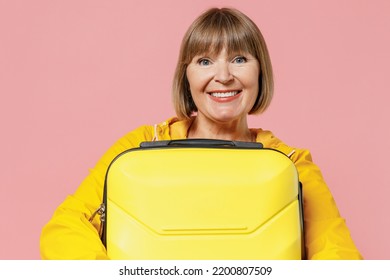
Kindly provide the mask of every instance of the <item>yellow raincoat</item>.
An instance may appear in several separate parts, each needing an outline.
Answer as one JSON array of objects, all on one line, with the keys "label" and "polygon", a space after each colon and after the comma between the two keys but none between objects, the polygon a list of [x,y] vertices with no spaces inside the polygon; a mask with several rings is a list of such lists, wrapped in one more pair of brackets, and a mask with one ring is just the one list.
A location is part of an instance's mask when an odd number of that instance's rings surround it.
[{"label": "yellow raincoat", "polygon": [[[55,212],[52,218],[43,229],[40,242],[41,258],[46,259],[107,259],[106,251],[98,235],[99,220],[96,216],[92,224],[89,219],[102,202],[104,181],[107,168],[116,155],[128,149],[138,147],[142,141],[180,139],[187,138],[187,132],[193,120],[179,120],[174,118],[155,126],[143,126],[127,134],[113,145],[102,157],[73,195],[68,196]],[[257,142],[261,142],[266,148],[276,149],[288,155],[295,164],[298,170],[300,180],[303,186],[304,208],[305,240],[307,259],[362,259],[361,255],[354,244],[344,219],[340,215],[334,200],[323,178],[319,169],[312,161],[309,151],[290,147],[283,143],[270,132],[259,129],[254,129],[257,133]]]}]

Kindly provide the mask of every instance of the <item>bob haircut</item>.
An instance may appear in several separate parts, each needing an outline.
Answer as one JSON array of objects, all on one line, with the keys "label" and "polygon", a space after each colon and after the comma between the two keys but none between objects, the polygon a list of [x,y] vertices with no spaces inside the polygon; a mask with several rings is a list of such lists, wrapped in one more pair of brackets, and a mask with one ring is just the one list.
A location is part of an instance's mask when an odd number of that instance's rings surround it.
[{"label": "bob haircut", "polygon": [[191,25],[185,34],[181,44],[180,52],[173,80],[172,95],[173,103],[177,116],[181,119],[187,119],[198,110],[192,98],[189,85],[186,74],[187,67],[194,57],[198,55],[202,55],[209,52],[217,54],[225,47],[229,55],[240,53],[248,53],[255,57],[259,62],[260,66],[259,85],[259,92],[255,103],[249,114],[259,114],[265,111],[270,104],[273,94],[273,77],[271,61],[265,41],[259,29],[253,21],[245,15],[236,9],[224,8],[211,8],[199,16]]}]

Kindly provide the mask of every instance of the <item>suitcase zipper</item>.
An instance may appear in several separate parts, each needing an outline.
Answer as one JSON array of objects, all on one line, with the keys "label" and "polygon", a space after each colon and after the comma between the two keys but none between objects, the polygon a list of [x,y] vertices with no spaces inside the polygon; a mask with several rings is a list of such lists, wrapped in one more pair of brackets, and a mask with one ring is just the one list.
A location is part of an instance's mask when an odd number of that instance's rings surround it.
[{"label": "suitcase zipper", "polygon": [[92,222],[97,214],[98,215],[100,216],[100,225],[98,231],[100,237],[102,237],[103,228],[105,221],[105,205],[106,204],[102,203],[97,210],[93,213],[89,219],[89,222],[93,223]]}]

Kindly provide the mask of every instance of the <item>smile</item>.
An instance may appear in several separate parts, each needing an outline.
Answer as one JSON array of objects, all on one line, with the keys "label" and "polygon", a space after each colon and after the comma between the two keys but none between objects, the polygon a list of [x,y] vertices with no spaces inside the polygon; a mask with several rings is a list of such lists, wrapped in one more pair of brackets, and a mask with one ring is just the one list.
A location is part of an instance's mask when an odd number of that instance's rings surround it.
[{"label": "smile", "polygon": [[230,91],[228,92],[213,92],[209,94],[212,96],[218,98],[225,98],[232,97],[240,93],[242,91]]}]

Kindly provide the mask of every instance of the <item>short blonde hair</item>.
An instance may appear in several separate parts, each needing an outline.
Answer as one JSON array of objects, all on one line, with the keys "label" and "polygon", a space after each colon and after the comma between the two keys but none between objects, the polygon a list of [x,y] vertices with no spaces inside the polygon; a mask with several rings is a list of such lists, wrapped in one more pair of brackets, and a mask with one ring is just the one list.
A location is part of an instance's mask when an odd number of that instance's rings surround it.
[{"label": "short blonde hair", "polygon": [[252,55],[258,60],[260,65],[259,86],[259,93],[255,103],[249,114],[258,114],[264,112],[270,104],[273,94],[273,77],[271,61],[265,41],[259,29],[253,21],[244,14],[236,9],[226,8],[211,8],[199,16],[190,26],[184,36],[181,46],[173,82],[172,93],[174,108],[178,117],[182,119],[189,118],[195,112],[197,112],[197,108],[192,99],[188,81],[186,75],[186,70],[188,65],[196,55],[212,52],[218,54],[225,46],[228,54],[244,52]]}]

